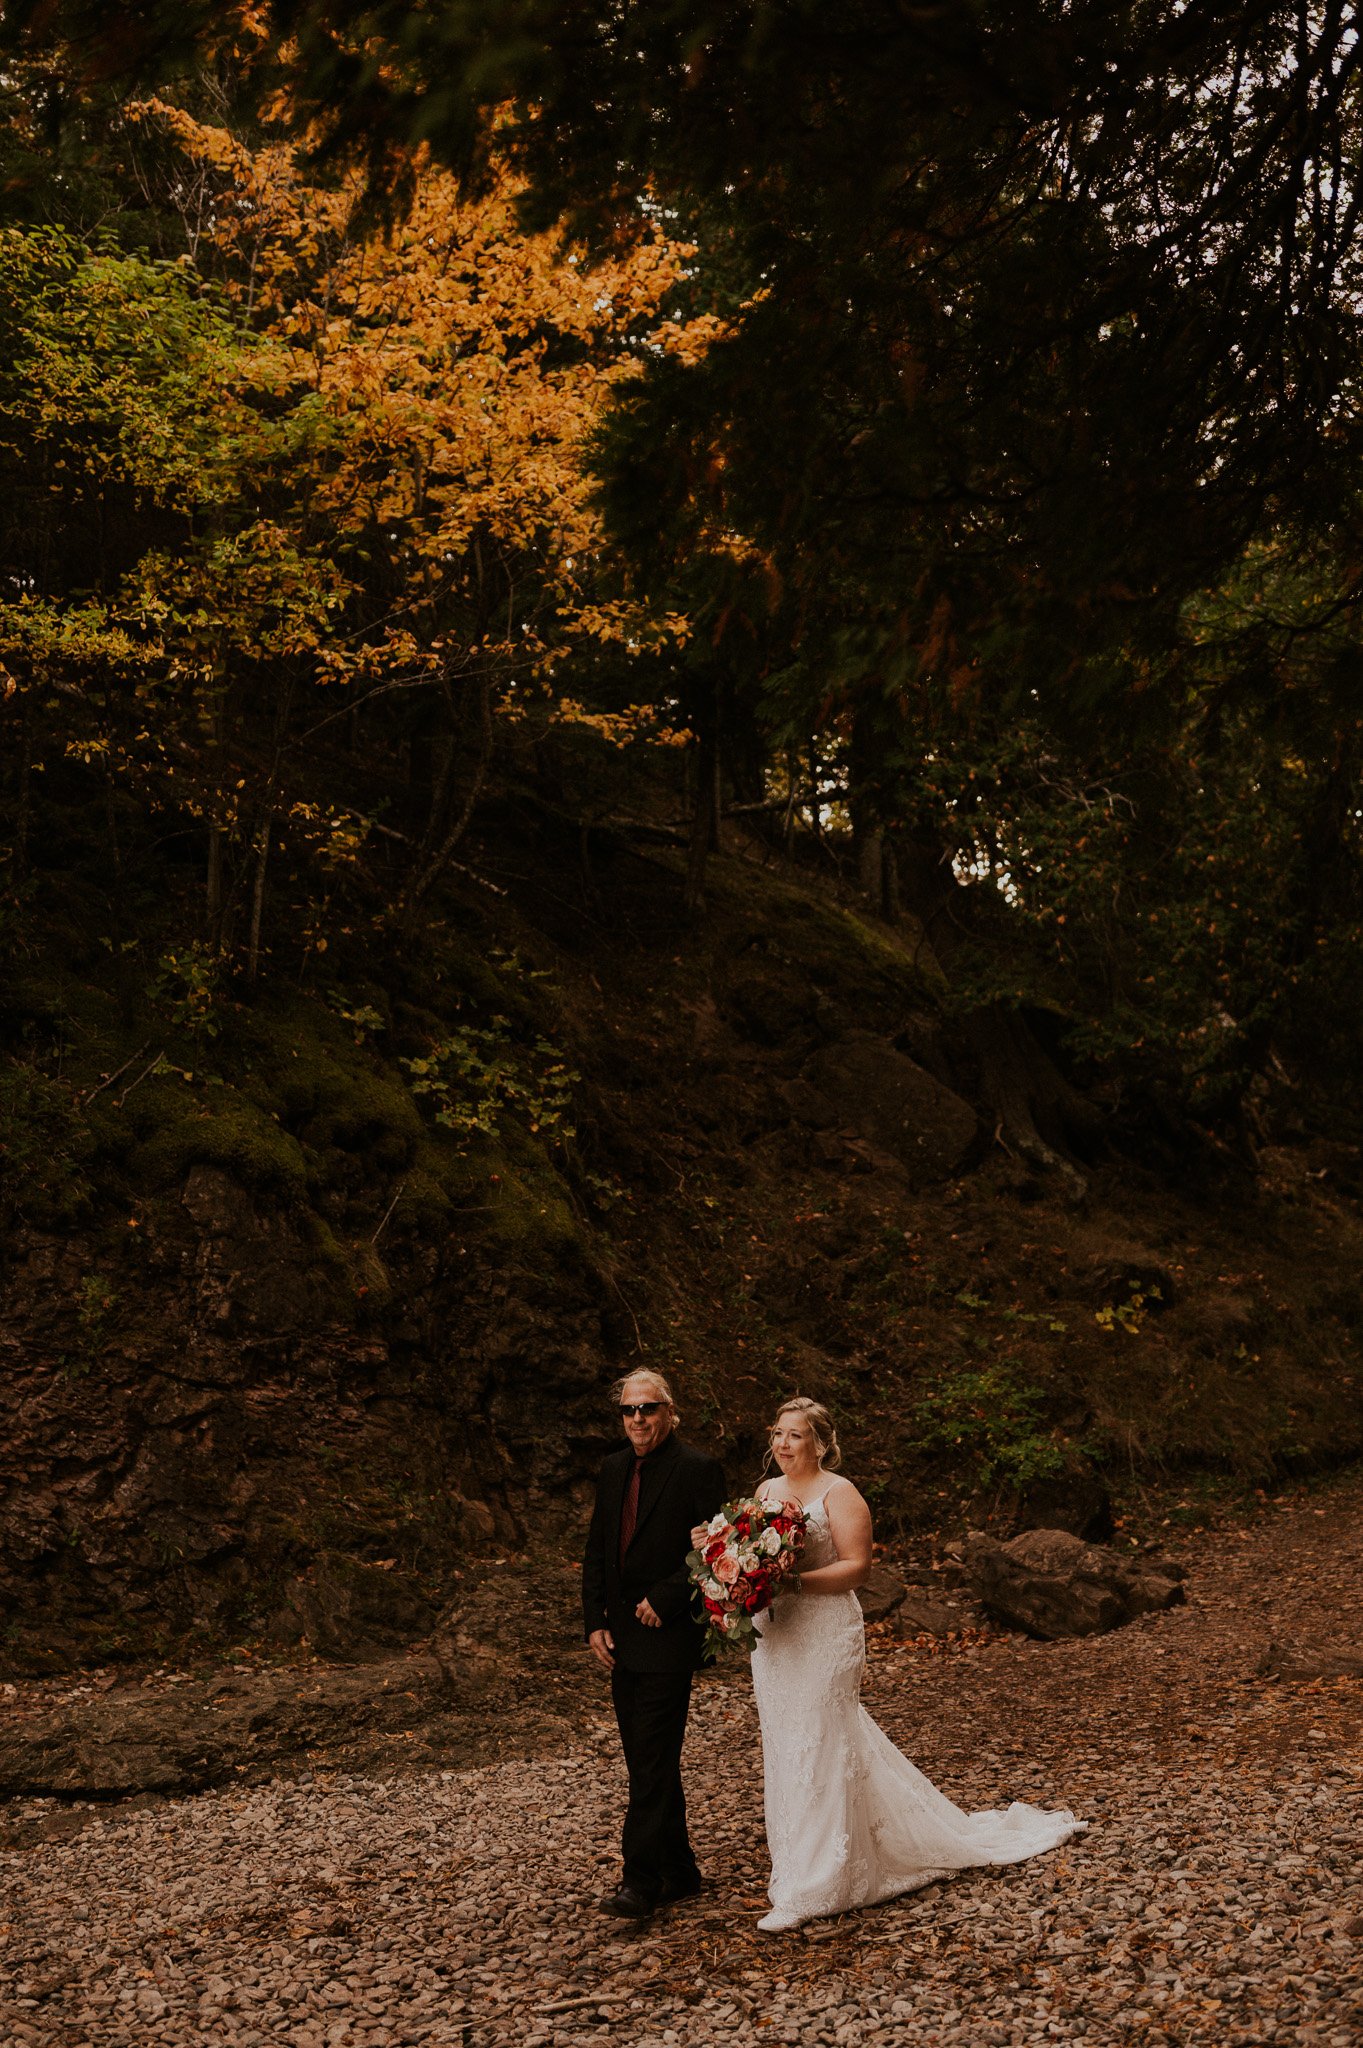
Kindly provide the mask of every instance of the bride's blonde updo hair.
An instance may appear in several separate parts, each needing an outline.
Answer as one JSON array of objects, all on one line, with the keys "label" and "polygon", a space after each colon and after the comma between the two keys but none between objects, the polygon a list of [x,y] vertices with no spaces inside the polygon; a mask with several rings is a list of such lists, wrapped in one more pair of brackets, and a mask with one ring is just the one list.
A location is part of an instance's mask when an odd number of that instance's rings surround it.
[{"label": "bride's blonde updo hair", "polygon": [[835,1471],[840,1464],[842,1456],[831,1414],[824,1405],[808,1397],[796,1396],[782,1402],[771,1428],[773,1434],[785,1414],[797,1413],[807,1421],[814,1436],[819,1455],[819,1463],[824,1470]]}]

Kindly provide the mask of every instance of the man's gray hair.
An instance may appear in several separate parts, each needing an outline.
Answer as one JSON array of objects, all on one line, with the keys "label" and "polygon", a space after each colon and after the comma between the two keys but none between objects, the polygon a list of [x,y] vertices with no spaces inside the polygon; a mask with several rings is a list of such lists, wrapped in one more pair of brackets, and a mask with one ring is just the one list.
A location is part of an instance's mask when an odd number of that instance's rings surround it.
[{"label": "man's gray hair", "polygon": [[669,1383],[665,1376],[650,1368],[641,1368],[629,1372],[615,1382],[610,1391],[612,1399],[618,1405],[623,1398],[626,1387],[638,1383],[646,1383],[654,1389],[656,1397],[671,1410],[674,1424],[680,1421],[676,1401]]}]

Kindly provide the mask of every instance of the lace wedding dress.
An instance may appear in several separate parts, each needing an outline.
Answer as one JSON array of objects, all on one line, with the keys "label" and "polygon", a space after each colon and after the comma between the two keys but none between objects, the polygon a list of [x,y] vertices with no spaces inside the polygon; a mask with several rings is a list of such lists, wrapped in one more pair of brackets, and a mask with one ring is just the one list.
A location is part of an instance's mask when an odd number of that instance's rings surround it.
[{"label": "lace wedding dress", "polygon": [[[772,1867],[769,1893],[773,1910],[757,1924],[765,1931],[788,1930],[801,1922],[904,1894],[966,1867],[1015,1863],[1051,1849],[1087,1826],[1067,1810],[1050,1811],[1015,1802],[1006,1809],[967,1814],[940,1793],[891,1742],[859,1702],[865,1630],[856,1594],[784,1594],[757,1622],[761,1636],[751,1660],[763,1744],[765,1817]],[[808,1506],[804,1570],[837,1560],[823,1496]]]}]

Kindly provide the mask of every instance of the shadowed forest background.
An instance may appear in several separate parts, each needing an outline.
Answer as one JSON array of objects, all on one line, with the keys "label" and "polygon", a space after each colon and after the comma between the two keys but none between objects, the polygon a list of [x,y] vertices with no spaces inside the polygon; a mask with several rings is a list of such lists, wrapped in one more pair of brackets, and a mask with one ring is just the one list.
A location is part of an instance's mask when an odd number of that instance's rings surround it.
[{"label": "shadowed forest background", "polygon": [[1108,1534],[1154,1488],[1176,1513],[1358,1455],[1363,1167],[1359,392],[1360,54],[1352,11],[1334,4],[819,6],[379,5],[12,9],[0,34],[0,1210],[0,1627],[16,1672],[227,1638],[345,1653],[429,1629],[461,1560],[536,1554],[576,1535],[617,1372],[647,1362],[676,1376],[687,1430],[748,1477],[776,1397],[796,1389],[831,1402],[884,1533],[994,1516]]}]

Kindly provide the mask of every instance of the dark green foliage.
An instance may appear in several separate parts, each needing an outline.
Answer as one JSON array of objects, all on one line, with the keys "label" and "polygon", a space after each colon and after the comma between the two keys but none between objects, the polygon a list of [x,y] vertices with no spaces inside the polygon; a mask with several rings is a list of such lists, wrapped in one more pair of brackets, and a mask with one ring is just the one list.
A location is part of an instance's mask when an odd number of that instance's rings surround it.
[{"label": "dark green foliage", "polygon": [[932,1455],[971,1470],[982,1486],[1019,1486],[1056,1474],[1066,1464],[1066,1445],[1047,1423],[1045,1394],[1027,1380],[1015,1362],[1005,1357],[974,1368],[960,1368],[946,1375],[924,1395],[911,1417],[911,1429],[918,1444]]}]

